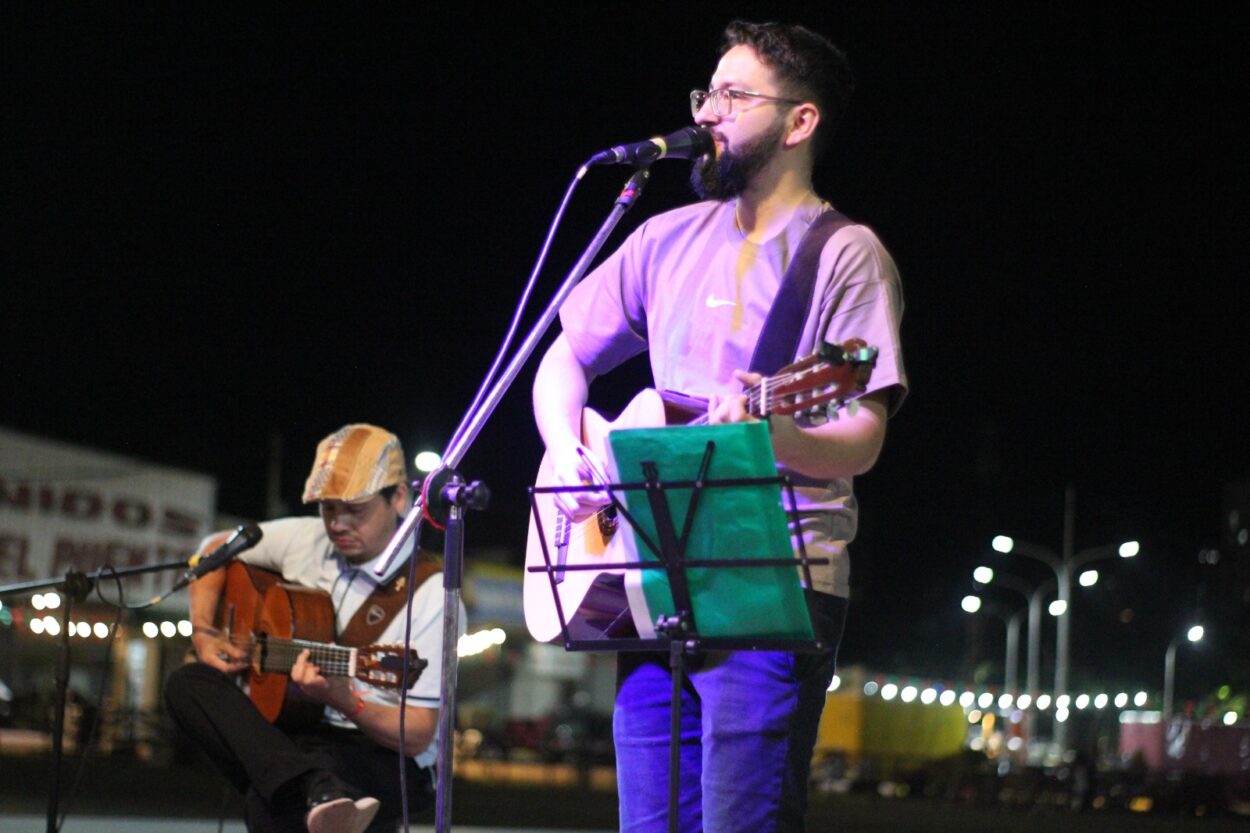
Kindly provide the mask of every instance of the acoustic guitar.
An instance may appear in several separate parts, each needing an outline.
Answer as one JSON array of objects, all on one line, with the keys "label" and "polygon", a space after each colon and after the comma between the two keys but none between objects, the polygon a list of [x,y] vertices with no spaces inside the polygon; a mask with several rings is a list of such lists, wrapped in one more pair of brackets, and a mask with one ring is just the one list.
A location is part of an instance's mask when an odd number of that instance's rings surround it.
[{"label": "acoustic guitar", "polygon": [[[579,524],[571,522],[556,507],[553,493],[531,491],[533,509],[529,524],[523,590],[523,607],[527,628],[535,640],[549,642],[561,637],[561,625],[555,602],[557,596],[572,639],[589,639],[628,635],[633,627],[620,568],[568,570],[569,566],[621,563],[626,560],[617,534],[618,521],[610,505]],[[860,339],[851,339],[840,345],[824,344],[818,352],[782,369],[779,373],[746,390],[748,412],[759,419],[774,414],[837,417],[838,409],[855,406],[854,398],[866,390],[878,351]],[[673,392],[648,389],[638,394],[613,422],[588,408],[582,411],[582,444],[606,461],[607,434],[616,429],[688,424],[706,421],[707,400]],[[538,488],[552,483],[553,474],[550,456],[544,453],[535,482]]]},{"label": "acoustic guitar", "polygon": [[[334,644],[334,613],[330,597],[325,591],[282,582],[279,574],[237,561],[227,568],[225,586],[213,623],[231,643],[248,649],[251,665],[247,675],[248,696],[267,720],[289,729],[310,726],[321,720],[325,705],[306,698],[288,676],[300,652],[310,650],[310,658],[324,676],[348,676],[381,688],[400,688],[403,669],[403,646],[374,644],[362,647],[347,647]],[[429,663],[410,650],[406,688],[412,685]]]}]

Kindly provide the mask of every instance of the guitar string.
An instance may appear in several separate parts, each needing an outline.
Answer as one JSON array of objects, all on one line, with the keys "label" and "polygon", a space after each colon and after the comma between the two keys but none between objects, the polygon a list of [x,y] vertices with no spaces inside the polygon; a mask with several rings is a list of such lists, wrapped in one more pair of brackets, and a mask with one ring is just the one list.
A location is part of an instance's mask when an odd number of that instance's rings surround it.
[{"label": "guitar string", "polygon": [[[768,379],[768,403],[770,407],[791,397],[793,393],[777,393],[772,390],[776,386],[790,384],[799,378],[800,374],[795,372],[787,372]],[[762,383],[747,387],[746,393],[749,405],[761,410],[762,393],[766,386]]]},{"label": "guitar string", "polygon": [[[376,644],[360,649],[296,639],[284,639],[266,636],[265,642],[267,647],[260,672],[265,673],[274,672],[286,674],[304,649],[310,650],[310,661],[317,665],[321,673],[326,676],[351,676],[351,654],[352,650],[367,651],[401,647],[396,645]],[[384,688],[398,687],[396,683],[372,675],[368,682],[372,685]],[[376,659],[357,668],[358,673],[371,667],[376,663]],[[255,639],[246,644],[240,640],[232,640],[232,644],[258,645],[260,641]]]},{"label": "guitar string", "polygon": [[[288,668],[293,665],[299,654],[306,649],[310,651],[310,660],[324,672],[337,676],[345,676],[350,668],[350,658],[351,648],[297,639],[284,639],[267,635],[264,641],[266,647],[265,658],[267,668],[282,666]],[[248,639],[230,639],[231,644],[248,649],[257,647],[262,641],[251,637]]]}]

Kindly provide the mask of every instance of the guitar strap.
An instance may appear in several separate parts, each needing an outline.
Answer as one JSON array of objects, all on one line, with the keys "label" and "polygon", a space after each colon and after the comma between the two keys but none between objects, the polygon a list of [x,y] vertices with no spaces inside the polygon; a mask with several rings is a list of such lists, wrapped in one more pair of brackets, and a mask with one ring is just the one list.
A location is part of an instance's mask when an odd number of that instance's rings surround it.
[{"label": "guitar strap", "polygon": [[[350,647],[359,647],[375,643],[392,620],[406,605],[408,597],[407,587],[408,569],[400,569],[390,581],[377,587],[374,591],[361,605],[337,639],[338,644]],[[430,552],[418,549],[413,556],[418,558],[415,581],[418,588],[433,575],[442,571],[442,560]]]},{"label": "guitar strap", "polygon": [[831,208],[819,216],[805,233],[784,276],[759,335],[749,367],[750,371],[769,376],[775,375],[781,368],[795,361],[799,342],[810,307],[813,302],[820,257],[825,245],[836,231],[855,222]]}]

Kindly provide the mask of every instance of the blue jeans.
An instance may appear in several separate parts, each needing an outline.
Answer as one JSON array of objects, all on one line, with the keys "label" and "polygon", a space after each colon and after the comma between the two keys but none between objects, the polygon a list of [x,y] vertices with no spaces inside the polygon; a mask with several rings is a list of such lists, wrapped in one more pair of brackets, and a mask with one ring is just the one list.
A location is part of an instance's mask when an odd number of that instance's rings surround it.
[{"label": "blue jeans", "polygon": [[[753,651],[713,652],[689,659],[682,693],[679,819],[680,833],[777,833],[804,830],[810,760],[846,616],[846,599],[808,592],[819,635],[831,648],[822,654]],[[660,833],[667,830],[672,678],[667,654],[621,653],[618,662],[618,684],[614,722],[621,833]]]}]

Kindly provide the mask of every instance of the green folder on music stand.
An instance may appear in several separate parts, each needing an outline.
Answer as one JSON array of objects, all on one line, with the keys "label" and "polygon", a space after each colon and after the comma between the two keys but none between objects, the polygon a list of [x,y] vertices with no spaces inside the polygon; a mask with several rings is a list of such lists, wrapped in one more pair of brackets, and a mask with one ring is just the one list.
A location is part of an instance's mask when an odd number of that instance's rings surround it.
[{"label": "green folder on music stand", "polygon": [[[789,526],[766,422],[615,430],[608,437],[612,483],[636,484],[644,480],[643,463],[655,462],[677,536],[685,529],[694,488],[671,486],[696,480],[710,441],[715,444],[683,555],[684,560],[725,559],[741,560],[744,566],[688,567],[686,573],[695,624],[699,638],[734,637],[813,640],[813,632],[796,565],[747,566],[754,559],[795,559]],[[667,571],[660,569],[625,569],[625,586],[634,622],[641,638],[656,638],[656,617],[673,615],[675,605]],[[637,528],[622,527],[628,561],[660,561],[659,556],[645,541],[659,541],[654,516],[645,490],[629,488],[616,493]],[[762,479],[770,482],[717,486],[717,480]]]}]

